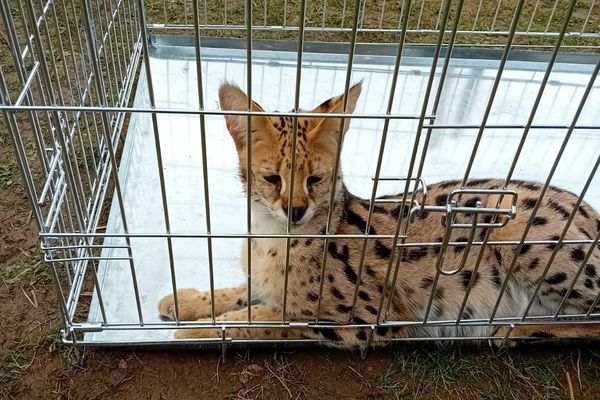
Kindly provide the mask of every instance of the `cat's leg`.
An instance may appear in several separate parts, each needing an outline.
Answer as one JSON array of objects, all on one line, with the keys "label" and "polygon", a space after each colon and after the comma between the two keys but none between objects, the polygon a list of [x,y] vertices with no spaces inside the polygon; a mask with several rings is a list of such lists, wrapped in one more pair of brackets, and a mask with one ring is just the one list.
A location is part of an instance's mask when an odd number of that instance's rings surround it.
[{"label": "cat's leg", "polygon": [[[256,328],[227,328],[227,335],[237,339],[294,339],[319,338],[311,329],[265,328],[260,326]],[[281,312],[271,307],[262,305],[250,306],[252,321],[269,322],[280,323],[282,315]],[[221,338],[221,330],[208,328],[206,329],[180,329],[175,332],[175,337],[179,339],[216,338]],[[237,310],[226,312],[215,319],[218,321],[247,321],[248,315],[248,307]]]},{"label": "cat's leg", "polygon": [[[227,328],[226,333],[227,337],[239,339],[275,340],[284,339],[311,339],[320,341],[327,346],[341,348],[367,349],[367,344],[372,348],[381,347],[389,344],[388,338],[397,337],[406,337],[407,333],[404,329],[397,329],[379,328],[375,330],[373,340],[369,340],[369,329],[362,328],[356,329],[310,328],[276,328],[258,326],[254,328]],[[252,322],[266,322],[281,323],[281,311],[265,305],[256,305],[251,307]],[[180,339],[220,338],[222,334],[221,329],[210,328],[202,329],[180,329],[175,332],[175,338]],[[228,312],[215,319],[218,321],[247,321],[248,308]]]},{"label": "cat's leg", "polygon": [[[211,296],[209,291],[201,292],[195,289],[179,289],[177,292],[179,319],[185,321],[191,321],[211,317],[212,308]],[[242,308],[247,306],[247,295],[246,284],[238,287],[232,288],[219,289],[214,291],[214,308],[215,316],[218,316],[228,311]],[[170,294],[163,297],[158,304],[158,308],[161,319],[168,320],[175,320],[175,311],[174,296]]]},{"label": "cat's leg", "polygon": [[[520,325],[513,328],[509,326],[502,326],[495,332],[495,336],[499,338],[493,341],[498,345],[501,345],[504,339],[529,337],[536,338],[583,338],[600,340],[600,324],[590,324],[572,323],[574,324],[536,325]],[[513,345],[515,341],[511,341]]]}]

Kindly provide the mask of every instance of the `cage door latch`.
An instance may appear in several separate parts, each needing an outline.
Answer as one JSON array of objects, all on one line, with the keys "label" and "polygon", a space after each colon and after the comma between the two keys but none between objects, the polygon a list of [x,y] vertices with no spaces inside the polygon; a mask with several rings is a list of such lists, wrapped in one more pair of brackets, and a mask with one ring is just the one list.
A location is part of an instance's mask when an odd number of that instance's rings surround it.
[{"label": "cage door latch", "polygon": [[[416,206],[411,209],[410,221],[414,221],[415,216],[421,215],[425,212],[436,212],[441,213],[441,222],[444,229],[444,233],[436,265],[439,272],[443,275],[453,275],[459,273],[464,267],[473,244],[473,240],[478,229],[498,229],[507,225],[509,221],[515,218],[517,214],[517,192],[513,190],[495,189],[466,189],[455,189],[449,197],[445,206],[434,206],[428,205]],[[457,267],[449,270],[443,268],[445,256],[449,246],[460,246],[464,248],[461,260]],[[468,230],[467,241],[451,242],[452,233],[456,229]],[[468,195],[466,202],[460,200]]]}]

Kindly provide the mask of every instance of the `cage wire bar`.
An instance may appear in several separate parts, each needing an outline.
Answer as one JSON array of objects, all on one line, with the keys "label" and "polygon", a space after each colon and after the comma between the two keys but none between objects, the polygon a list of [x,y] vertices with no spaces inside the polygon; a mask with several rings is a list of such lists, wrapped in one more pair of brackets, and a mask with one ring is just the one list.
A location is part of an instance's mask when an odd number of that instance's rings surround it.
[{"label": "cage wire bar", "polygon": [[[218,345],[264,343],[268,340],[229,338],[230,328],[286,328],[369,329],[368,344],[372,343],[375,328],[414,327],[422,328],[562,324],[599,324],[600,291],[586,313],[564,312],[566,301],[600,241],[600,234],[588,239],[566,239],[566,234],[586,195],[593,191],[600,155],[581,174],[576,187],[579,196],[557,240],[532,240],[527,237],[543,198],[573,137],[581,134],[598,144],[600,120],[587,110],[599,103],[597,78],[600,68],[600,3],[596,1],[555,0],[549,3],[531,0],[486,2],[482,0],[384,1],[356,0],[352,2],[226,0],[221,7],[206,0],[185,0],[180,10],[165,0],[58,0],[26,1],[0,0],[3,36],[8,40],[0,45],[0,106],[40,235],[41,245],[57,295],[59,310],[63,319],[63,340],[77,345],[186,344]],[[209,151],[212,119],[227,116],[246,116],[248,143],[252,143],[252,116],[292,117],[292,166],[296,163],[297,121],[300,117],[340,118],[340,127],[332,182],[336,182],[346,140],[342,132],[347,119],[383,125],[365,129],[365,135],[372,135],[374,165],[369,187],[365,191],[369,204],[364,233],[336,234],[331,231],[333,208],[329,209],[324,234],[292,234],[290,218],[283,234],[252,232],[252,198],[246,198],[245,232],[219,231],[214,224],[218,203],[210,198],[215,189]],[[284,290],[280,321],[255,321],[248,306],[247,321],[217,321],[214,297],[220,260],[215,255],[220,240],[245,240],[247,248],[247,304],[252,304],[252,239],[285,238]],[[470,193],[469,180],[476,171],[482,147],[490,131],[519,132],[514,152],[510,158],[495,207],[434,206],[427,195],[427,168],[435,135],[458,131],[469,132],[474,140],[466,158],[457,199]],[[204,225],[178,232],[167,159],[171,144],[163,132],[166,117],[197,118],[201,167],[200,185],[202,194],[193,206],[203,208]],[[542,177],[542,192],[519,239],[498,241],[490,240],[491,228],[502,226],[518,212],[509,186],[527,150],[527,139],[536,132],[560,132],[562,140],[547,174]],[[133,125],[148,116],[162,219],[162,229],[141,230],[131,225],[132,205],[124,160],[131,162],[127,144]],[[422,247],[437,249],[436,271],[424,317],[420,320],[396,321],[388,317],[405,250]],[[348,323],[335,324],[321,318],[328,243],[335,238],[356,239],[361,245]],[[291,321],[287,312],[288,273],[293,239],[322,239],[324,250],[319,273],[320,285],[314,321],[306,322]],[[211,313],[208,321],[183,321],[179,316],[177,246],[184,240],[205,241]],[[490,92],[482,98],[478,122],[440,119],[457,58],[493,59]],[[175,106],[164,102],[153,56],[172,35],[192,38],[196,104]],[[344,42],[337,51],[343,81],[342,112],[325,115],[301,110],[302,83],[310,80],[303,71],[310,64],[325,71],[334,58],[314,58],[312,48],[325,55],[331,48],[313,41]],[[462,318],[486,246],[517,246],[492,313],[488,318]],[[166,242],[167,265],[170,290],[174,295],[175,321],[160,321],[143,311],[148,294],[142,282],[139,243],[160,240]],[[293,73],[292,112],[261,112],[254,107],[256,68],[266,55],[287,51]],[[523,315],[501,316],[496,315],[523,246],[555,246]],[[510,62],[519,57],[536,61],[539,87],[524,122],[493,119]],[[377,239],[391,239],[393,244],[374,323],[353,323],[368,242]],[[575,277],[552,315],[528,315],[560,246],[589,245]],[[216,60],[241,60],[248,102],[246,112],[210,109],[208,86],[213,76],[205,70],[206,52]],[[348,92],[357,72],[385,52],[391,82],[386,84],[380,110],[348,112]],[[431,320],[430,313],[439,276],[460,273],[472,248],[479,250],[456,320]],[[537,122],[558,66],[564,64],[584,77],[573,87],[583,93],[573,101],[574,113],[566,121]],[[111,263],[126,262],[129,281],[126,289],[135,303],[135,318],[116,320],[107,308],[106,279]],[[221,330],[221,338],[190,341],[175,340],[167,336],[130,339],[87,339],[93,333],[171,331],[175,328],[216,328]],[[402,70],[416,53],[427,55],[421,90],[413,112],[400,106]],[[407,234],[415,215],[430,212],[445,213],[446,234],[440,242],[414,243]],[[384,175],[385,153],[400,124],[407,124],[414,135],[403,143],[408,162],[394,166],[392,175]],[[401,207],[393,235],[370,233],[375,206],[391,201]],[[462,262],[452,272],[443,268],[447,250],[464,246]],[[402,188],[398,199],[378,199],[379,191],[387,182]],[[483,237],[474,237],[481,212],[493,216]],[[449,234],[456,229],[468,229],[468,242],[452,241]],[[453,218],[460,212],[474,215],[470,224],[458,224]],[[295,169],[291,167],[288,208],[292,209]],[[484,340],[492,337],[457,335],[452,340]],[[241,52],[239,56],[223,55],[229,44]],[[297,345],[316,341],[305,339],[278,341]],[[254,149],[249,144],[246,151],[249,172]],[[394,340],[446,340],[437,336]],[[100,320],[88,318],[95,303]],[[92,305],[81,293],[94,291]],[[512,201],[512,207],[503,207],[505,197]],[[246,179],[247,193],[251,193],[251,179]],[[335,188],[330,194],[329,205],[335,200]],[[240,37],[239,42],[223,36]]]}]

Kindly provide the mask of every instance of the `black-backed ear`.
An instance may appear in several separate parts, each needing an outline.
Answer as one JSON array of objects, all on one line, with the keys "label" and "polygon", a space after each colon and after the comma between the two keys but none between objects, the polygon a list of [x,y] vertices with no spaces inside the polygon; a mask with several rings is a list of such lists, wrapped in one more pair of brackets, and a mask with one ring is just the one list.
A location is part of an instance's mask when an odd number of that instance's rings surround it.
[{"label": "black-backed ear", "polygon": [[[339,136],[339,131],[341,123],[341,118],[323,118],[315,124],[315,128],[311,130],[311,135],[313,140],[329,139],[336,143]],[[313,110],[314,113],[329,113],[340,114],[344,112],[344,95],[339,95],[324,102]],[[350,114],[354,112],[357,103],[361,93],[362,87],[362,81],[351,87],[347,94],[347,98],[346,113]],[[344,119],[343,128],[343,133],[346,133],[349,127],[350,119]]]},{"label": "black-backed ear", "polygon": [[[238,87],[229,83],[221,84],[219,91],[220,110],[231,111],[248,111],[248,96]],[[247,128],[247,123],[248,119],[246,115],[225,115],[226,125],[235,143],[237,150],[240,151],[246,146]],[[259,140],[261,135],[267,134],[268,124],[268,118],[264,116],[251,116],[251,126],[253,138],[253,142]],[[252,104],[252,111],[264,112],[264,110],[260,105],[253,101]]]}]

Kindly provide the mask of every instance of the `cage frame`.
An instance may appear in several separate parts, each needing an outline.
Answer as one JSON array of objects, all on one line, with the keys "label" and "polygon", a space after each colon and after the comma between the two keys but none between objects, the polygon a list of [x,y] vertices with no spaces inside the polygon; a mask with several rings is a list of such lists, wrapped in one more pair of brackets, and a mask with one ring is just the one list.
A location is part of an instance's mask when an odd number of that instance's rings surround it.
[{"label": "cage frame", "polygon": [[[450,127],[477,130],[477,136],[461,186],[465,191],[484,129],[523,128],[523,135],[505,181],[505,188],[511,178],[530,129],[567,129],[566,136],[542,189],[543,198],[572,133],[578,129],[600,130],[600,125],[579,125],[578,120],[600,70],[598,60],[571,123],[566,125],[538,125],[534,119],[554,65],[563,55],[562,49],[600,50],[600,33],[586,30],[594,9],[600,9],[600,4],[593,0],[580,31],[567,31],[577,1],[571,0],[559,31],[548,31],[560,0],[556,0],[545,32],[530,30],[540,0],[536,4],[526,31],[517,28],[526,0],[519,0],[508,30],[494,30],[501,0],[489,30],[476,30],[477,16],[471,30],[461,30],[459,23],[464,0],[441,0],[435,29],[421,28],[421,17],[426,0],[421,0],[417,27],[409,28],[411,11],[418,1],[403,0],[397,29],[383,29],[384,1],[378,28],[363,27],[365,0],[355,0],[350,27],[325,26],[325,10],[321,27],[306,25],[307,0],[300,0],[300,24],[287,23],[287,0],[282,25],[268,25],[265,0],[264,25],[253,23],[253,2],[244,0],[245,25],[228,24],[227,7],[223,25],[201,22],[199,0],[191,0],[192,22],[170,23],[159,23],[147,20],[144,0],[80,0],[81,11],[76,13],[76,0],[41,3],[41,10],[31,1],[20,3],[21,19],[16,25],[8,0],[0,0],[3,26],[9,37],[14,65],[21,87],[17,90],[10,89],[4,72],[0,69],[0,108],[3,112],[29,199],[40,233],[41,248],[50,269],[63,322],[62,341],[76,345],[88,345],[79,334],[109,330],[220,328],[222,333],[221,339],[165,342],[140,341],[135,343],[93,342],[94,346],[187,344],[196,346],[242,344],[266,345],[272,341],[230,339],[227,335],[228,328],[306,328],[348,329],[367,328],[372,332],[378,327],[505,326],[572,323],[574,317],[580,323],[600,324],[592,310],[600,303],[600,292],[586,314],[559,314],[575,283],[575,279],[552,319],[525,315],[501,319],[495,315],[522,246],[533,244],[584,244],[591,245],[579,270],[578,276],[600,241],[600,234],[590,240],[566,240],[564,236],[583,200],[600,162],[600,157],[590,174],[560,238],[555,241],[527,240],[527,234],[539,205],[537,204],[521,239],[503,242],[489,242],[489,232],[483,240],[470,239],[467,246],[490,246],[518,246],[494,310],[489,319],[453,320],[430,322],[431,295],[424,321],[387,321],[392,298],[382,294],[375,324],[333,324],[317,320],[306,323],[286,319],[286,289],[280,323],[252,321],[250,311],[246,322],[217,322],[213,302],[211,321],[180,321],[178,314],[173,322],[146,322],[142,314],[130,238],[161,238],[167,241],[172,289],[177,303],[176,271],[173,258],[172,240],[176,238],[200,238],[208,241],[211,298],[214,294],[211,239],[224,238],[286,238],[286,260],[288,264],[291,238],[321,238],[327,244],[330,238],[361,238],[364,244],[358,271],[361,277],[367,239],[385,238],[393,240],[393,254],[389,261],[385,282],[396,281],[404,249],[424,245],[441,247],[432,294],[442,270],[443,256],[447,248],[464,244],[447,240],[441,243],[406,243],[406,234],[412,215],[422,212],[439,212],[445,216],[449,229],[475,228],[452,226],[452,213],[478,214],[482,208],[438,207],[427,204],[425,183],[422,176],[429,140],[433,131]],[[205,115],[230,115],[247,116],[249,138],[253,115],[300,117],[318,116],[299,109],[302,64],[306,32],[350,33],[344,96],[344,112],[325,116],[342,119],[383,119],[384,125],[368,213],[366,233],[371,222],[379,180],[392,179],[406,182],[400,203],[412,207],[411,216],[398,218],[394,235],[335,235],[329,229],[332,213],[330,208],[325,235],[291,234],[289,220],[285,235],[251,233],[251,199],[247,199],[247,234],[211,234],[210,205],[206,160]],[[245,33],[248,111],[207,110],[204,103],[202,69],[197,68],[199,110],[158,108],[154,100],[148,51],[155,31],[193,31],[196,63],[201,63],[202,32],[240,31]],[[207,232],[192,234],[173,233],[170,228],[168,203],[163,173],[157,115],[162,113],[199,115],[201,129],[204,197]],[[481,123],[477,125],[435,125],[435,117],[450,62],[460,34],[497,36],[506,39],[499,47],[500,63]],[[135,113],[151,114],[166,232],[144,233],[129,232],[119,176],[118,148],[127,116]],[[104,314],[102,323],[75,322],[84,281],[88,274],[103,304],[96,274],[98,262],[108,258],[96,255],[98,250],[108,247],[101,241],[111,237],[120,237],[126,241],[139,319],[138,323],[108,323]],[[294,109],[289,112],[252,112],[252,81],[253,33],[258,31],[278,31],[298,33],[296,77],[294,83]],[[486,124],[506,63],[520,46],[513,41],[518,37],[546,37],[551,44],[529,46],[538,49],[551,49],[540,87],[526,124]],[[385,114],[347,114],[347,93],[350,88],[353,62],[360,33],[397,33],[393,81]],[[432,63],[421,111],[418,115],[391,114],[398,73],[406,46],[406,34],[431,34],[436,41],[427,49],[432,52]],[[406,177],[382,177],[379,172],[390,120],[409,119],[418,121],[417,136],[411,148],[411,159]],[[125,232],[117,234],[99,232],[98,225],[111,181]],[[62,37],[56,42],[50,40],[51,15],[57,25],[57,16],[83,20],[84,32],[77,30],[77,37],[69,27],[68,44]],[[150,94],[150,106],[146,108],[128,106],[139,69],[144,69]],[[37,153],[35,157],[28,156],[17,114],[26,115],[34,133]],[[83,142],[83,130],[87,133],[96,180],[91,179],[85,145],[79,155],[74,144],[77,139]],[[64,63],[70,54],[74,64],[79,98],[75,98],[68,66]],[[517,208],[502,209],[499,205],[483,211],[513,219]],[[596,45],[568,46],[562,43],[568,37],[596,40]],[[493,337],[411,338],[405,340],[485,340]],[[46,59],[45,43],[58,45],[61,57]],[[76,166],[80,156],[84,158],[89,185],[87,192],[81,171]],[[31,165],[34,160],[39,163],[45,176],[40,186]],[[248,250],[248,305],[251,301],[251,256]],[[334,172],[338,170],[343,143],[343,136],[337,148]],[[325,255],[322,260],[319,310],[327,259]],[[66,101],[60,78],[65,79],[71,88]],[[126,35],[126,49],[120,53],[117,38]],[[465,307],[472,284],[468,286],[461,309]],[[293,150],[296,146],[298,131],[294,123]],[[308,340],[283,342],[287,344],[313,343]],[[420,140],[425,140],[425,149],[418,154]],[[248,164],[252,156],[252,146],[247,146]],[[81,72],[77,68],[76,53],[81,59]],[[352,301],[355,307],[359,281]],[[505,190],[497,193],[502,196],[512,195]],[[441,73],[435,77],[441,61]],[[541,278],[549,271],[549,262]],[[51,131],[44,137],[44,127]],[[97,148],[92,145],[95,133]],[[450,19],[452,11],[459,16]]]}]

